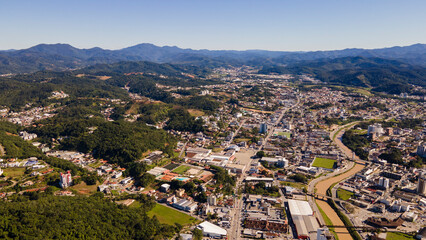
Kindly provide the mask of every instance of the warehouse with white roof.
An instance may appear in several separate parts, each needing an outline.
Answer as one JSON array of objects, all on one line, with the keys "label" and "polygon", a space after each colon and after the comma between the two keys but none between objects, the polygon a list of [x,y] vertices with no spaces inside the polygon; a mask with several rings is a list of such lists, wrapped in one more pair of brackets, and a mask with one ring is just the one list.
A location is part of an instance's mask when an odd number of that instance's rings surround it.
[{"label": "warehouse with white roof", "polygon": [[317,231],[320,227],[317,220],[311,207],[307,201],[288,200],[288,204],[291,217],[296,228],[298,239],[305,239],[309,238],[312,239],[316,239]]},{"label": "warehouse with white roof", "polygon": [[196,227],[202,231],[204,236],[206,236],[214,238],[225,238],[227,235],[227,231],[224,229],[218,226],[207,221],[205,221]]}]

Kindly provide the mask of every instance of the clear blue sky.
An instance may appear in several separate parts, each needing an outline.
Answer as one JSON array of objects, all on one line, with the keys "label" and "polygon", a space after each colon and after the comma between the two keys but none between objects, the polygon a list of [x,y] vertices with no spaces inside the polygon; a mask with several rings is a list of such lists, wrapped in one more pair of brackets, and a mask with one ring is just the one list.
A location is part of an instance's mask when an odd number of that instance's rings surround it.
[{"label": "clear blue sky", "polygon": [[115,1],[107,0],[27,0],[5,0],[0,3],[0,49],[22,49],[41,43],[67,43],[80,48],[100,47],[110,49],[117,49],[141,43],[151,43],[162,46],[167,45],[198,49],[259,49],[293,51],[298,50],[321,50],[351,48],[376,48],[409,45],[416,43],[426,43],[426,0],[264,0],[260,1],[244,0],[128,0]]}]

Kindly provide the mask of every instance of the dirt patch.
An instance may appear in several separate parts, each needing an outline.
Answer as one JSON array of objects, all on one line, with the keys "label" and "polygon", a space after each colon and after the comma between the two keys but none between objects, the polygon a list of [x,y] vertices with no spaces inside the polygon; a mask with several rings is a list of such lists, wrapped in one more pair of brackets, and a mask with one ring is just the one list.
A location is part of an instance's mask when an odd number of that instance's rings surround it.
[{"label": "dirt patch", "polygon": [[111,76],[97,76],[96,78],[100,80],[104,80],[103,81],[107,80],[111,78]]},{"label": "dirt patch", "polygon": [[4,156],[5,155],[5,151],[3,146],[0,144],[0,156]]},{"label": "dirt patch", "polygon": [[272,114],[275,112],[271,111],[264,111],[255,109],[245,108],[241,108],[242,110],[254,112],[266,114]]},{"label": "dirt patch", "polygon": [[204,114],[204,112],[200,110],[194,109],[188,109],[188,113],[189,112],[191,116],[196,117],[203,116]]}]

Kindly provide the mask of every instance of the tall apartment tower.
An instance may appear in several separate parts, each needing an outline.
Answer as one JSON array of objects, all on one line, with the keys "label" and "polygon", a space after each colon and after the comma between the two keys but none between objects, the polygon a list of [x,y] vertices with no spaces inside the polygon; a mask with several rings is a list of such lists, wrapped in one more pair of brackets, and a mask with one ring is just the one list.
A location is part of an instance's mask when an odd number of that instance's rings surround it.
[{"label": "tall apartment tower", "polygon": [[70,171],[67,171],[67,173],[60,173],[60,184],[61,188],[67,188],[67,187],[71,186],[72,182],[72,178],[71,173]]},{"label": "tall apartment tower", "polygon": [[423,171],[423,173],[420,173],[419,178],[419,182],[417,184],[417,193],[421,195],[426,196],[426,175]]},{"label": "tall apartment tower", "polygon": [[426,175],[424,172],[420,174],[419,177],[417,189],[418,194],[421,195],[426,196]]}]

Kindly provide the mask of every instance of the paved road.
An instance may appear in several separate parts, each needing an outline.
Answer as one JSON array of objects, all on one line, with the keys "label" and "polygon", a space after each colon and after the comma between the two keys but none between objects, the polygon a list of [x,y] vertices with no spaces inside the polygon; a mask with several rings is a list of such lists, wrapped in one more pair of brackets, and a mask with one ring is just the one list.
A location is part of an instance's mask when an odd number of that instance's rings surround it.
[{"label": "paved road", "polygon": [[[234,208],[231,213],[232,218],[231,226],[228,232],[229,239],[237,240],[240,239],[240,236],[241,212],[243,205],[243,200],[241,197],[240,199],[236,198],[236,203],[234,204]],[[237,179],[236,186],[234,190],[236,196],[239,188],[243,186],[243,181],[246,177],[251,164],[254,159],[250,158],[255,154],[255,150],[248,150],[245,152],[241,152],[236,155],[237,160],[239,160],[239,164],[246,164],[246,170],[242,173],[240,178]],[[269,131],[262,144],[258,150],[261,150],[264,145],[265,145],[267,141],[272,135],[275,128],[280,122],[284,115],[290,108],[284,108],[281,113],[279,117],[272,127]],[[298,100],[295,106],[300,102]],[[241,128],[244,121],[240,125]],[[240,128],[236,131],[238,132]]]},{"label": "paved road", "polygon": [[233,144],[232,143],[234,139],[237,135],[244,123],[245,123],[246,119],[243,119],[239,124],[239,125],[238,129],[234,132],[234,134],[230,140],[229,139],[229,144]]},{"label": "paved road", "polygon": [[[231,226],[228,232],[229,239],[241,239],[239,238],[241,212],[243,205],[243,200],[242,198],[238,199],[236,196],[234,207],[231,212],[231,216],[233,217],[231,224]],[[244,171],[241,175],[241,177],[237,179],[236,186],[234,189],[234,193],[237,197],[238,195],[238,189],[243,186],[243,181],[247,175],[247,171],[249,168],[253,160],[255,160],[250,157],[254,156],[255,152],[254,150],[245,150],[245,149],[240,152],[236,154],[236,159],[238,159],[240,165],[241,164],[246,165],[246,171]]]},{"label": "paved road", "polygon": [[186,146],[188,142],[189,141],[185,142],[184,146],[183,146],[181,151],[179,155],[179,158],[181,158],[185,151]]}]

